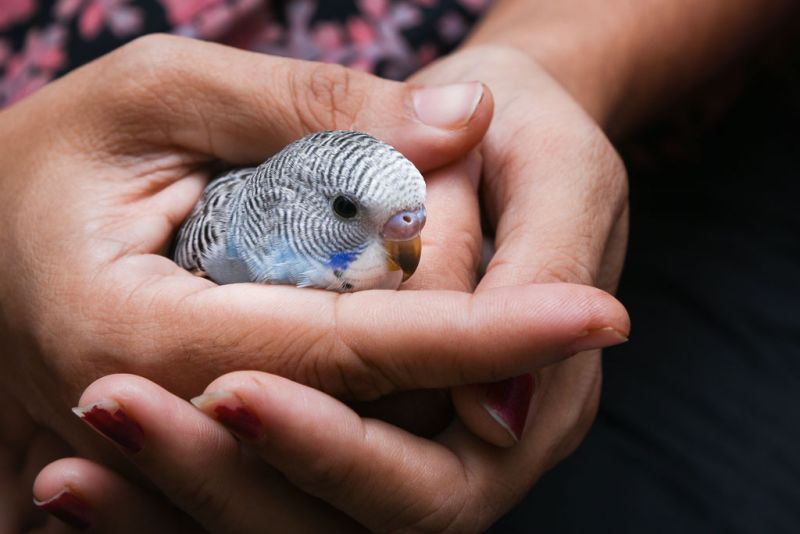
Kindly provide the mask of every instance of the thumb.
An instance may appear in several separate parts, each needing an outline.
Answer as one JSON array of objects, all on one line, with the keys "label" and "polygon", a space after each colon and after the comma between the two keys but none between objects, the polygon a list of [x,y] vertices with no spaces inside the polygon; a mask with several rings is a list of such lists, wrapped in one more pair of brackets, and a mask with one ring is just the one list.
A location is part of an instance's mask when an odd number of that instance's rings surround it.
[{"label": "thumb", "polygon": [[[96,71],[92,76],[76,76],[97,98],[86,99],[88,105],[102,104],[109,132],[120,133],[130,140],[130,132],[120,132],[120,124],[136,128],[142,143],[177,146],[237,163],[253,163],[275,152],[293,140],[314,131],[330,129],[347,129],[365,131],[395,146],[423,170],[436,168],[463,156],[482,139],[491,119],[493,104],[489,90],[478,81],[441,86],[424,86],[386,80],[340,66],[265,55],[185,38],[161,35],[151,35],[136,40],[87,67]],[[137,150],[135,146],[126,144],[127,150]]]}]

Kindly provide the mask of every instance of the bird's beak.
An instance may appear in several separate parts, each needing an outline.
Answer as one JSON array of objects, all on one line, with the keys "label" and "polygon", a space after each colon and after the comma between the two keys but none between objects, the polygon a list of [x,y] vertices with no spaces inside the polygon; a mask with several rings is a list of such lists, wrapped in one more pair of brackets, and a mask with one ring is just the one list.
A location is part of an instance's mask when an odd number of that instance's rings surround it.
[{"label": "bird's beak", "polygon": [[384,240],[384,246],[388,253],[387,261],[389,270],[403,270],[403,282],[405,282],[415,271],[419,263],[421,254],[421,237],[418,235],[410,240],[400,241],[396,241]]},{"label": "bird's beak", "polygon": [[407,280],[415,271],[419,263],[421,254],[421,242],[420,233],[426,221],[426,215],[425,208],[414,211],[404,211],[396,214],[390,218],[384,226],[382,234],[384,246],[388,254],[387,259],[388,268],[393,271],[402,270],[403,274],[403,281]]}]

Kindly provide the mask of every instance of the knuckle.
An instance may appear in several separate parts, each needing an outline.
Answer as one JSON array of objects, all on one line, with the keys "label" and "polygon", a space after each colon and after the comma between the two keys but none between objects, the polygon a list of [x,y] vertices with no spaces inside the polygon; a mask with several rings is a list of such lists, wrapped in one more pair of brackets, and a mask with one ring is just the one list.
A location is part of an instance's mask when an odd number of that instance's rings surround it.
[{"label": "knuckle", "polygon": [[355,478],[356,465],[354,461],[342,462],[340,455],[336,455],[336,460],[333,455],[318,455],[301,470],[297,470],[291,477],[291,482],[308,493],[321,496],[330,495],[340,495],[351,487]]},{"label": "knuckle", "polygon": [[348,298],[344,296],[338,299],[333,312],[334,322],[328,338],[325,343],[317,343],[312,365],[308,371],[314,374],[310,378],[325,391],[331,394],[349,399],[363,401],[374,400],[396,389],[395,383],[381,364],[363,353],[358,346],[350,340],[343,317],[347,314],[342,308],[342,303]]},{"label": "knuckle", "polygon": [[117,99],[124,113],[129,113],[131,106],[139,112],[146,111],[155,103],[158,109],[164,104],[169,104],[166,100],[171,92],[163,90],[171,86],[181,87],[181,72],[186,62],[184,46],[184,40],[178,37],[159,34],[150,34],[136,39],[116,50],[107,56],[103,75],[109,78],[111,83],[103,84],[122,97]]},{"label": "knuckle", "polygon": [[416,276],[420,276],[413,282],[421,287],[435,287],[439,289],[472,290],[476,283],[476,271],[484,254],[483,243],[483,236],[472,228],[462,227],[451,228],[451,234],[444,236],[438,234],[434,235],[424,235],[423,240],[423,249],[426,250],[425,258]]},{"label": "knuckle", "polygon": [[290,87],[296,112],[306,130],[313,131],[321,129],[352,129],[357,120],[359,112],[366,98],[366,94],[363,88],[362,77],[368,76],[340,65],[314,63],[303,69],[297,69],[290,74]]},{"label": "knuckle", "polygon": [[125,57],[141,57],[148,58],[167,47],[175,38],[166,34],[153,33],[138,37],[118,49],[114,54],[121,54]]},{"label": "knuckle", "polygon": [[596,169],[593,174],[595,192],[603,198],[612,201],[616,211],[621,210],[623,205],[627,202],[628,194],[628,183],[627,172],[623,160],[608,138],[595,126],[595,133],[589,142],[588,151]]},{"label": "knuckle", "polygon": [[[132,284],[128,286],[115,281],[114,273],[103,273],[94,279],[82,300],[92,303],[83,310],[88,324],[84,346],[93,346],[95,353],[125,371],[142,371],[147,368],[162,365],[166,358],[173,356],[175,341],[171,340],[170,329],[159,324],[159,317],[163,316],[164,304],[145,284]],[[132,367],[135,360],[136,370]]]},{"label": "knuckle", "polygon": [[181,40],[175,37],[162,34],[148,34],[134,40],[119,48],[107,56],[107,61],[112,73],[120,76],[122,81],[130,80],[134,81],[153,72],[154,69],[162,69],[172,64]]},{"label": "knuckle", "polygon": [[340,340],[340,350],[332,351],[330,357],[323,368],[318,369],[317,373],[321,375],[326,369],[334,381],[331,385],[336,393],[345,398],[362,401],[368,401],[377,399],[395,389],[392,382],[381,367],[373,362],[370,358],[363,356],[358,350]]},{"label": "knuckle", "polygon": [[362,355],[356,347],[348,344],[336,328],[326,329],[309,329],[308,325],[293,325],[284,323],[280,326],[284,335],[265,340],[259,331],[254,332],[252,343],[246,335],[218,341],[224,349],[225,358],[242,360],[237,362],[241,368],[250,353],[269,354],[268,371],[320,390],[336,397],[354,400],[373,400],[392,390],[391,384],[377,364],[372,363],[371,359]]},{"label": "knuckle", "polygon": [[95,155],[124,154],[139,147],[137,140],[144,139],[156,128],[163,128],[165,111],[175,110],[177,102],[173,93],[164,89],[171,87],[180,87],[180,70],[187,62],[178,58],[179,52],[184,47],[182,39],[172,36],[154,34],[141,37],[109,53],[86,67],[85,79],[90,79],[91,83],[82,85],[82,96],[75,104],[75,113],[81,120],[72,121],[64,136],[65,140],[81,150]]},{"label": "knuckle", "polygon": [[392,530],[400,532],[437,533],[475,533],[482,532],[488,525],[481,519],[484,515],[483,509],[485,505],[480,500],[475,503],[460,494],[456,496],[445,497],[441,502],[432,503],[425,514],[412,520],[408,524]]},{"label": "knuckle", "polygon": [[537,282],[546,283],[554,282],[561,283],[577,283],[587,285],[593,285],[596,277],[596,267],[590,266],[575,255],[563,250],[556,250],[551,252],[547,260],[540,265],[537,273],[534,277]]}]

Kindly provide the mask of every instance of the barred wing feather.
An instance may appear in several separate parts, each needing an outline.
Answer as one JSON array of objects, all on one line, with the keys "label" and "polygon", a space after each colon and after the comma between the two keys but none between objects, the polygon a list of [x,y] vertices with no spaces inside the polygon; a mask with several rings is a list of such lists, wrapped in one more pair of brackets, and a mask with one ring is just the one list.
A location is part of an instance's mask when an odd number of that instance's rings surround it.
[{"label": "barred wing feather", "polygon": [[219,253],[223,253],[226,245],[226,234],[232,202],[248,176],[255,172],[255,168],[234,169],[214,179],[205,190],[202,197],[180,229],[176,239],[174,258],[177,264],[187,270],[199,275],[205,275],[208,260]]}]

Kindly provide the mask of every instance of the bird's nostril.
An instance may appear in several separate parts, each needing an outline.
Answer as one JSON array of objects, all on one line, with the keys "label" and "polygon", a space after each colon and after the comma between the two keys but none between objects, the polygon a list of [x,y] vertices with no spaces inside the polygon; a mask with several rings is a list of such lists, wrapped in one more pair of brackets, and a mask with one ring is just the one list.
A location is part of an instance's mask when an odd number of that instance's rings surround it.
[{"label": "bird's nostril", "polygon": [[400,241],[411,239],[417,236],[420,232],[426,221],[426,214],[424,208],[416,211],[406,211],[398,213],[391,217],[384,225],[382,234],[385,239]]}]

